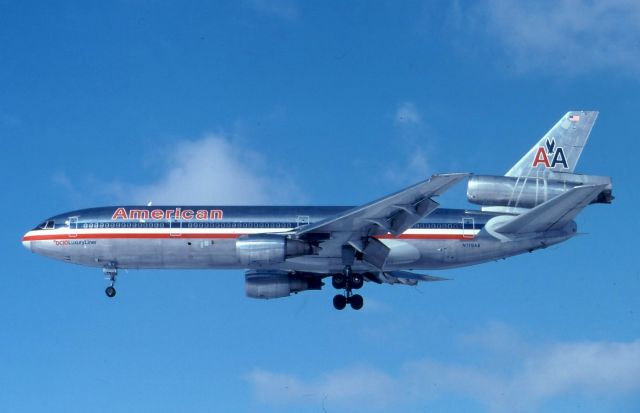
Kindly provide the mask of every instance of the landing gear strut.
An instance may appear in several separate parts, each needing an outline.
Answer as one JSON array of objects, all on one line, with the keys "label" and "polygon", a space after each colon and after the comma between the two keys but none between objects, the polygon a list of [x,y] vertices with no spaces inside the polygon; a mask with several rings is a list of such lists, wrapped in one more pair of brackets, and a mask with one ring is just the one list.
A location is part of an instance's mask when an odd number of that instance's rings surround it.
[{"label": "landing gear strut", "polygon": [[334,274],[332,278],[332,285],[337,289],[343,289],[345,290],[344,294],[338,294],[334,296],[333,301],[334,308],[338,310],[343,310],[347,304],[351,305],[352,309],[359,310],[363,307],[363,299],[361,295],[352,293],[352,289],[359,289],[363,286],[364,280],[361,274],[353,273],[351,266],[346,265],[342,273]]},{"label": "landing gear strut", "polygon": [[116,290],[114,286],[115,284],[117,273],[117,269],[115,265],[108,265],[103,268],[104,275],[110,280],[110,285],[105,289],[105,293],[110,299],[116,295]]}]

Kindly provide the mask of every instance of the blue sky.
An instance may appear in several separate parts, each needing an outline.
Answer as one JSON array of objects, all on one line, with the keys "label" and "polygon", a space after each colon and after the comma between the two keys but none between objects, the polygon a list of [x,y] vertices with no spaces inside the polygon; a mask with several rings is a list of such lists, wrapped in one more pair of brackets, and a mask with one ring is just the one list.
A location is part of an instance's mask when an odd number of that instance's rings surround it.
[{"label": "blue sky", "polygon": [[[501,0],[461,2],[302,2],[291,0],[251,0],[236,2],[0,2],[0,128],[5,222],[1,308],[0,410],[18,412],[238,411],[242,412],[321,411],[637,412],[640,408],[640,270],[636,259],[638,125],[640,58],[640,8],[635,2],[568,0],[530,4]],[[117,298],[106,299],[101,271],[52,261],[28,253],[19,243],[22,234],[46,217],[71,209],[127,202],[241,204],[362,204],[438,172],[503,173],[569,109],[600,110],[600,116],[578,167],[579,172],[613,176],[616,201],[611,205],[590,206],[578,219],[583,236],[553,248],[499,262],[436,273],[456,280],[413,288],[366,285],[364,310],[337,312],[331,306],[332,289],[266,302],[245,298],[241,271],[132,271],[119,276]],[[466,207],[463,183],[440,199],[444,206]]]}]

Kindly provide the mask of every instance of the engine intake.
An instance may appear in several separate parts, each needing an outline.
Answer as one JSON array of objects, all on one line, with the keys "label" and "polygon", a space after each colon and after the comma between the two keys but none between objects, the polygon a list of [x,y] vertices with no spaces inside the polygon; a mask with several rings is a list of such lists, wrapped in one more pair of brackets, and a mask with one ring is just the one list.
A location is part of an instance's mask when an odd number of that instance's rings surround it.
[{"label": "engine intake", "polygon": [[309,254],[313,251],[309,243],[302,241],[293,239],[289,239],[283,236],[274,234],[260,234],[258,235],[244,235],[238,238],[236,242],[236,253],[241,264],[249,268],[257,266],[269,265],[282,263],[288,258]]},{"label": "engine intake", "polygon": [[291,274],[287,272],[274,270],[254,271],[246,271],[245,278],[245,291],[247,296],[251,298],[262,299],[266,299],[286,297],[292,294],[307,290],[321,290],[323,283],[319,277],[313,277],[296,274]]}]

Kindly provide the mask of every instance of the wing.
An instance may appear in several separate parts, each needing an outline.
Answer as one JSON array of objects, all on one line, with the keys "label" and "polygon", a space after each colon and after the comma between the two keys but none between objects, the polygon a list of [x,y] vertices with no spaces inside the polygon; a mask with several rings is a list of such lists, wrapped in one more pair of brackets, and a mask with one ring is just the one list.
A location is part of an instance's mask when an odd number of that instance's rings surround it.
[{"label": "wing", "polygon": [[534,208],[496,227],[495,231],[505,234],[511,234],[516,235],[521,234],[552,231],[557,229],[561,229],[577,216],[580,212],[604,190],[607,185],[582,185],[574,188],[550,200],[545,202]]},{"label": "wing", "polygon": [[434,175],[429,179],[393,194],[362,206],[356,207],[345,212],[318,222],[301,227],[295,232],[298,236],[310,233],[330,233],[336,231],[348,231],[373,235],[388,233],[399,235],[437,208],[439,204],[429,198],[441,194],[469,174],[457,173],[459,174],[450,174]]},{"label": "wing", "polygon": [[396,236],[401,234],[437,208],[439,204],[430,198],[439,195],[470,174],[459,173],[436,175],[427,180],[388,196],[309,225],[297,228],[292,234],[299,238],[314,238],[321,234],[326,235],[320,245],[322,256],[342,257],[344,265],[350,265],[354,258],[356,252],[362,254],[362,260],[381,270],[389,253],[389,248],[373,236],[390,233]]}]

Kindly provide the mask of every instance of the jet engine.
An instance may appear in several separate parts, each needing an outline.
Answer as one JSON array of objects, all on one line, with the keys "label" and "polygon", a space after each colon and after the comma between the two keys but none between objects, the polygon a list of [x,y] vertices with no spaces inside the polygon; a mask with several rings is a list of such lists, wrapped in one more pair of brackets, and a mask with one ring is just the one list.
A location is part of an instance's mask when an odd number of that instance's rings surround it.
[{"label": "jet engine", "polygon": [[307,290],[320,290],[323,284],[319,277],[311,277],[298,274],[291,274],[284,271],[270,270],[263,270],[259,271],[251,270],[246,272],[245,277],[245,291],[247,296],[251,298],[266,299],[286,297],[292,294]]},{"label": "jet engine", "polygon": [[258,234],[256,235],[244,235],[238,238],[236,242],[236,253],[239,259],[240,263],[249,268],[259,266],[276,264],[284,262],[286,258],[294,257],[309,254],[313,251],[310,244],[301,240],[290,239],[280,235],[274,234]]},{"label": "jet engine", "polygon": [[488,176],[474,175],[468,180],[467,197],[469,202],[485,206],[498,206],[524,208],[532,208],[577,186],[593,184],[609,184],[592,203],[611,203],[612,199],[611,179],[607,177],[570,174],[566,174],[566,178],[557,180],[531,177]]}]

